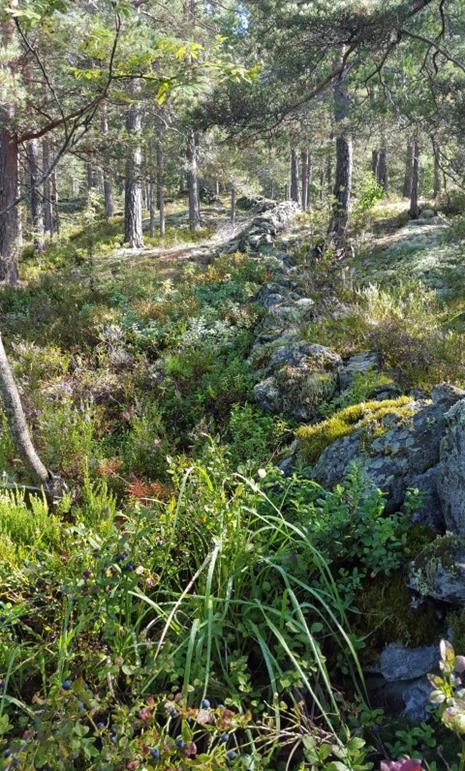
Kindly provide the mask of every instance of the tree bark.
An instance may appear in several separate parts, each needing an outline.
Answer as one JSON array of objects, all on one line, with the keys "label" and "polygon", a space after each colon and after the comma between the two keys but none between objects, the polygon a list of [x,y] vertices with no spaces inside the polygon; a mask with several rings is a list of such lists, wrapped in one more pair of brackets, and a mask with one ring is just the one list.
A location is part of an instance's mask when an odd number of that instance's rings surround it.
[{"label": "tree bark", "polygon": [[2,110],[0,114],[0,211],[7,207],[12,207],[0,216],[0,281],[9,284],[15,285],[18,280],[18,250],[19,216],[17,207],[13,205],[18,193],[18,146],[14,134],[10,132],[6,126],[2,124],[5,117]]},{"label": "tree bark", "polygon": [[[51,177],[48,175],[43,184],[43,209],[44,231],[51,236],[53,232],[52,195]],[[50,141],[48,137],[45,137],[42,142],[43,164],[43,168],[45,171],[49,169],[50,165]]]},{"label": "tree bark", "polygon": [[54,172],[50,175],[51,183],[52,205],[53,228],[54,233],[60,233],[60,222],[58,189],[57,184],[57,180],[56,173]]},{"label": "tree bark", "polygon": [[156,209],[155,205],[154,188],[153,182],[154,181],[150,180],[147,186],[148,209],[149,213],[149,234],[150,238],[154,238],[155,234],[155,213]]},{"label": "tree bark", "polygon": [[410,198],[412,189],[412,181],[413,159],[415,150],[414,146],[414,142],[411,138],[408,143],[406,159],[405,171],[403,187],[403,197]]},{"label": "tree bark", "polygon": [[377,182],[378,182],[379,176],[379,168],[380,154],[379,150],[375,149],[373,150],[372,151],[372,172]]},{"label": "tree bark", "polygon": [[412,160],[411,181],[410,206],[409,215],[411,219],[416,219],[419,215],[419,207],[418,203],[419,191],[419,148],[417,139],[414,139],[412,143]]},{"label": "tree bark", "polygon": [[311,152],[309,151],[308,159],[307,172],[307,179],[306,183],[307,191],[307,210],[311,209],[313,201],[312,200],[312,193],[313,171],[313,157]]},{"label": "tree bark", "polygon": [[44,228],[42,204],[41,198],[37,182],[40,176],[39,148],[37,139],[32,139],[28,144],[26,148],[26,153],[29,169],[29,201],[33,232],[33,242],[35,251],[41,252],[44,248]]},{"label": "tree bark", "polygon": [[130,139],[126,163],[125,178],[124,230],[124,241],[133,249],[139,249],[143,247],[142,212],[141,169],[142,156],[140,144],[141,122],[141,115],[137,104],[132,104],[127,111],[126,126]]},{"label": "tree bark", "polygon": [[438,198],[441,193],[442,186],[441,183],[440,153],[440,148],[433,140],[434,169],[434,179],[433,196],[435,199]]},{"label": "tree bark", "polygon": [[386,193],[388,189],[388,172],[387,155],[387,151],[384,145],[379,152],[379,157],[377,179],[378,184],[382,187]]},{"label": "tree bark", "polygon": [[[18,279],[18,252],[19,218],[18,210],[14,203],[18,194],[18,162],[19,158],[17,138],[12,127],[15,116],[15,110],[14,103],[0,105],[0,210],[7,209],[0,217],[0,281],[10,284],[16,284]],[[10,17],[0,22],[0,46],[6,48],[14,38],[15,30],[15,23]],[[3,69],[7,78],[14,79],[16,66],[15,60],[0,64],[0,80]]]},{"label": "tree bark", "polygon": [[[103,180],[104,208],[105,218],[108,219],[112,217],[114,213],[113,193],[112,178],[105,146],[104,155]],[[104,107],[101,118],[101,128],[104,139],[104,143],[108,141],[108,117],[106,109]]]},{"label": "tree bark", "polygon": [[301,190],[301,203],[302,211],[306,211],[308,202],[308,182],[309,160],[309,149],[305,149],[301,151],[301,177],[302,181]]},{"label": "tree bark", "polygon": [[237,190],[235,185],[233,181],[231,188],[231,199],[230,218],[231,224],[235,226],[236,220],[236,212],[237,194]]},{"label": "tree bark", "polygon": [[199,185],[198,178],[197,155],[197,142],[194,130],[189,128],[187,143],[187,174],[188,188],[189,210],[189,225],[192,232],[199,230],[201,224],[200,219]]},{"label": "tree bark", "polygon": [[[345,251],[351,199],[352,177],[352,140],[349,129],[343,124],[336,140],[336,164],[334,194],[334,201],[331,220],[328,232],[329,237],[338,250]],[[343,75],[336,83],[334,88],[335,110],[335,116],[336,124],[341,124],[348,118],[350,110],[350,102],[346,80]]]},{"label": "tree bark", "polygon": [[15,448],[34,482],[40,485],[47,485],[50,479],[50,474],[40,459],[32,443],[17,387],[10,367],[8,362],[2,340],[0,335],[0,392],[11,435]]},{"label": "tree bark", "polygon": [[296,148],[292,148],[291,153],[291,169],[290,192],[290,196],[292,201],[299,203],[299,186],[298,163]]},{"label": "tree bark", "polygon": [[161,135],[157,145],[157,195],[159,214],[159,222],[160,236],[164,237],[166,230],[165,201],[164,180],[164,150]]}]

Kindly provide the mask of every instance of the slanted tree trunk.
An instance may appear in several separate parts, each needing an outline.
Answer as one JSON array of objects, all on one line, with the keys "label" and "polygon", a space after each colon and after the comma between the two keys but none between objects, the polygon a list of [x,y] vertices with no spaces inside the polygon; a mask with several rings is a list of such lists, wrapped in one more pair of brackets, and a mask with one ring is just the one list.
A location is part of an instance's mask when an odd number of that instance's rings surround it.
[{"label": "slanted tree trunk", "polygon": [[189,129],[187,141],[187,178],[188,188],[189,210],[189,225],[192,232],[199,230],[201,225],[200,214],[199,184],[198,177],[197,150],[197,141],[195,133],[193,129]]},{"label": "slanted tree trunk", "polygon": [[415,149],[414,146],[414,142],[411,138],[408,143],[407,149],[405,171],[403,187],[403,197],[410,198],[412,189],[412,181],[413,161]]},{"label": "slanted tree trunk", "polygon": [[[105,218],[108,219],[112,217],[114,213],[113,193],[112,178],[105,146],[105,154],[103,172],[103,184],[104,208]],[[108,115],[105,107],[104,106],[101,118],[101,129],[105,142],[108,142],[108,134],[109,130],[108,125]]]},{"label": "slanted tree trunk", "polygon": [[124,241],[133,249],[143,248],[142,209],[141,170],[142,154],[140,145],[141,117],[138,105],[134,103],[128,108],[126,119],[126,127],[130,140],[126,162],[125,177],[124,227]]},{"label": "slanted tree trunk", "polygon": [[352,140],[350,132],[344,124],[350,114],[350,102],[346,80],[343,74],[336,83],[334,89],[335,111],[335,121],[341,128],[336,140],[336,164],[334,194],[334,201],[331,219],[328,231],[329,240],[333,242],[337,249],[343,252],[345,251],[351,199],[352,177]]},{"label": "slanted tree trunk", "polygon": [[419,148],[417,139],[414,139],[412,143],[413,152],[412,153],[411,189],[410,196],[410,204],[409,215],[411,219],[416,219],[419,215],[419,206],[418,202],[419,194]]},{"label": "slanted tree trunk", "polygon": [[50,479],[50,474],[40,459],[32,443],[28,429],[18,390],[10,367],[8,362],[2,340],[0,335],[0,392],[12,439],[15,448],[34,482],[40,485],[47,485]]},{"label": "slanted tree trunk", "polygon": [[299,185],[298,162],[297,153],[295,148],[292,148],[291,153],[291,169],[290,192],[290,196],[292,201],[299,203]]},{"label": "slanted tree trunk", "polygon": [[44,249],[44,230],[42,202],[38,185],[38,180],[40,176],[39,151],[38,139],[33,139],[27,144],[26,153],[28,163],[29,179],[29,200],[32,224],[34,249],[39,252]]},{"label": "slanted tree trunk", "polygon": [[[51,236],[53,233],[52,197],[51,176],[47,176],[43,184],[43,210],[44,232]],[[48,137],[45,137],[42,142],[43,164],[44,173],[50,168],[51,159],[50,154],[50,142]]]},{"label": "slanted tree trunk", "polygon": [[301,188],[301,203],[302,211],[306,211],[307,207],[308,197],[308,180],[309,158],[309,153],[308,149],[301,150],[301,177],[302,181]]},{"label": "slanted tree trunk", "polygon": [[164,237],[166,230],[165,203],[164,178],[164,152],[161,131],[160,129],[160,137],[157,143],[157,195],[159,214],[159,222],[160,236]]}]

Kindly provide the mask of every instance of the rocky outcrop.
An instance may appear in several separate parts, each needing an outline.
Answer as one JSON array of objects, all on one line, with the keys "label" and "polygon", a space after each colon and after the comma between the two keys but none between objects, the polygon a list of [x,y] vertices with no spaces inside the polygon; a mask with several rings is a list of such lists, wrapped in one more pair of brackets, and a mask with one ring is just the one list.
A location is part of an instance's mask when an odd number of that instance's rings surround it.
[{"label": "rocky outcrop", "polygon": [[324,450],[312,471],[312,477],[326,487],[331,488],[343,479],[350,463],[357,462],[370,480],[387,494],[387,510],[393,511],[402,505],[407,489],[416,487],[425,492],[430,520],[435,523],[442,522],[442,511],[438,508],[439,498],[432,496],[432,483],[437,472],[430,472],[439,462],[439,440],[445,434],[447,423],[446,414],[454,404],[465,397],[465,391],[446,385],[434,388],[431,402],[413,400],[400,411],[394,410],[382,417],[382,425],[377,427],[373,438],[367,437],[366,422],[359,428],[355,427],[352,433],[337,440]]},{"label": "rocky outcrop", "polygon": [[465,401],[459,401],[448,413],[446,417],[446,431],[441,441],[437,486],[447,529],[461,535],[465,535]]},{"label": "rocky outcrop", "polygon": [[427,675],[436,671],[439,657],[439,645],[424,646],[416,648],[407,648],[397,643],[393,643],[386,646],[381,654],[378,664],[367,673],[367,685],[370,696],[374,705],[383,707],[388,712],[396,714],[401,713],[412,722],[421,722],[427,718],[427,708],[432,687],[428,680]]},{"label": "rocky outcrop", "polygon": [[367,375],[368,373],[379,369],[380,364],[378,353],[367,351],[362,351],[349,359],[341,369],[339,373],[340,389],[344,390],[350,387],[354,382],[358,375]]},{"label": "rocky outcrop", "polygon": [[274,244],[279,233],[289,226],[299,212],[299,207],[295,202],[285,201],[281,203],[266,202],[261,206],[255,206],[254,211],[259,211],[248,226],[231,241],[222,251],[229,253],[239,251],[257,253],[269,249]]},{"label": "rocky outcrop", "polygon": [[271,349],[264,370],[265,377],[254,387],[254,395],[257,402],[268,412],[281,412],[299,421],[309,421],[315,418],[322,402],[330,400],[335,394],[338,382],[338,370],[342,363],[341,358],[326,347],[302,341],[297,341],[275,346]]},{"label": "rocky outcrop", "polygon": [[465,606],[465,537],[449,534],[435,540],[424,549],[410,566],[408,585],[421,595],[454,605]]}]

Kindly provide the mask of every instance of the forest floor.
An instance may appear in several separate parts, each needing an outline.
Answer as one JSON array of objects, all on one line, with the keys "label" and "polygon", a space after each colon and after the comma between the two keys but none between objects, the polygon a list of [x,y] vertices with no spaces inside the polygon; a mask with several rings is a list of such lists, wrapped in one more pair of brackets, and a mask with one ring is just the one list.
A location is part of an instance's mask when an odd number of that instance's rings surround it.
[{"label": "forest floor", "polygon": [[[226,206],[204,208],[205,225],[194,239],[188,231],[185,206],[176,203],[168,213],[166,239],[147,239],[147,248],[137,254],[121,248],[121,216],[107,222],[77,216],[40,256],[25,250],[20,288],[2,292],[0,306],[3,333],[36,444],[47,466],[66,479],[72,492],[52,511],[41,499],[25,501],[20,493],[0,495],[0,750],[5,751],[0,767],[32,769],[225,769],[346,768],[369,769],[367,763],[408,754],[433,760],[437,743],[453,762],[457,747],[446,743],[435,721],[412,729],[365,704],[358,663],[375,644],[389,642],[393,626],[404,643],[435,632],[437,624],[420,632],[402,576],[406,561],[421,539],[404,514],[384,515],[384,497],[352,475],[334,492],[324,490],[299,469],[287,480],[275,465],[295,438],[296,423],[287,415],[266,413],[255,402],[251,351],[266,310],[256,302],[258,292],[275,280],[288,280],[271,255],[226,254],[207,260],[232,234]],[[406,395],[419,386],[427,392],[442,379],[464,386],[465,286],[461,268],[465,246],[463,217],[408,224],[405,201],[381,202],[372,211],[344,276],[330,260],[313,263],[308,243],[315,223],[305,214],[279,240],[275,250],[286,251],[297,267],[291,269],[315,303],[315,318],[302,324],[302,340],[325,345],[345,359],[361,351],[378,351],[389,375]],[[325,400],[319,421],[360,403],[373,384],[369,378],[347,394]],[[23,480],[21,467],[2,417],[0,467],[12,479]],[[234,233],[248,221],[249,214],[241,214]],[[376,612],[364,613],[368,596]],[[465,630],[465,615],[453,623]]]}]

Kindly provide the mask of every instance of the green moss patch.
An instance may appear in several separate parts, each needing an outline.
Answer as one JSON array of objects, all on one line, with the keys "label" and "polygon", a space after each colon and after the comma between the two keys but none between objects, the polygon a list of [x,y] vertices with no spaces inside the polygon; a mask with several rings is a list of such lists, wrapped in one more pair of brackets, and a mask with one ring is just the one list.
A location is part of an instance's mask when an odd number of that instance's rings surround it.
[{"label": "green moss patch", "polygon": [[411,606],[412,594],[405,584],[405,577],[401,570],[390,577],[388,581],[382,576],[375,577],[367,586],[366,582],[356,601],[359,614],[352,624],[353,630],[365,640],[365,657],[374,661],[387,643],[398,642],[409,647],[427,645],[437,641],[443,632],[443,622],[439,618],[432,604],[425,603],[417,609]]},{"label": "green moss patch", "polygon": [[298,429],[297,436],[301,443],[301,453],[307,462],[314,463],[319,457],[325,448],[341,437],[348,435],[360,428],[378,428],[377,435],[382,427],[382,420],[389,415],[397,416],[402,420],[412,415],[413,405],[411,397],[401,396],[394,400],[374,401],[363,402],[343,409],[324,421],[315,425],[306,426]]}]

